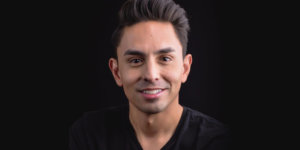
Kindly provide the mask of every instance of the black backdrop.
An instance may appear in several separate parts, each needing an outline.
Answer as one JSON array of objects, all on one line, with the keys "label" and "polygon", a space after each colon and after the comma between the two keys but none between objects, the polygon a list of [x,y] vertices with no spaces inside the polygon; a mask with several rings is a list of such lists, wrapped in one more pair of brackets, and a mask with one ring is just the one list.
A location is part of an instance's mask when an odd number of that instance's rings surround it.
[{"label": "black backdrop", "polygon": [[[17,65],[24,65],[25,70],[21,73],[26,83],[21,89],[24,94],[19,94],[22,98],[20,107],[33,112],[23,118],[26,122],[29,116],[33,116],[33,120],[37,122],[32,127],[36,129],[39,140],[35,144],[46,142],[49,144],[41,144],[54,149],[61,147],[67,148],[68,130],[70,126],[83,112],[126,103],[126,99],[121,88],[117,87],[108,68],[108,60],[114,50],[110,42],[110,38],[117,22],[117,13],[123,1],[119,0],[110,1],[104,0],[95,4],[79,3],[81,2],[39,4],[38,8],[28,9],[34,6],[23,8],[30,13],[19,12],[24,17],[22,29],[25,33],[21,40],[33,44],[25,48],[21,45],[26,60],[30,63],[25,65],[21,62]],[[269,120],[273,119],[280,114],[273,115],[271,110],[276,108],[272,106],[277,102],[270,98],[271,94],[269,86],[274,84],[266,71],[270,65],[264,62],[269,55],[265,55],[268,45],[263,43],[267,42],[263,23],[264,17],[260,17],[259,10],[248,2],[209,0],[190,1],[186,0],[176,0],[187,12],[190,21],[191,31],[189,37],[188,52],[193,55],[193,64],[187,83],[183,84],[180,94],[180,103],[200,111],[221,121],[231,127],[235,143],[239,149],[256,149],[257,144],[261,146],[275,133],[270,128]],[[31,35],[34,39],[28,39],[26,35]],[[31,48],[37,51],[29,54]],[[23,101],[24,97],[28,97],[29,101]],[[33,86],[32,90],[27,85]],[[41,138],[47,135],[46,139]]]}]

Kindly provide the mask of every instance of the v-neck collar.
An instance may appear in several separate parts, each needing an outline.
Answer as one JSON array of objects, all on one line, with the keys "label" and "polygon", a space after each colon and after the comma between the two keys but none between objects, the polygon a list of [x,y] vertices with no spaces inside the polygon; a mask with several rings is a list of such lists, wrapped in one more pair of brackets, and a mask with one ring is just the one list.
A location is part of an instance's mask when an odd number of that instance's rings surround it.
[{"label": "v-neck collar", "polygon": [[[174,133],[168,141],[161,149],[162,150],[166,149],[167,148],[171,145],[176,141],[176,138],[180,131],[182,127],[186,117],[186,109],[183,105],[183,110],[182,114],[180,118],[180,120],[176,128]],[[131,123],[130,124],[129,115],[129,108],[128,108],[126,113],[123,113],[127,116],[123,118],[126,118],[127,122],[127,130],[129,131],[129,135],[131,139],[134,144],[139,150],[143,150],[143,149],[138,140],[136,136],[135,131]]]}]

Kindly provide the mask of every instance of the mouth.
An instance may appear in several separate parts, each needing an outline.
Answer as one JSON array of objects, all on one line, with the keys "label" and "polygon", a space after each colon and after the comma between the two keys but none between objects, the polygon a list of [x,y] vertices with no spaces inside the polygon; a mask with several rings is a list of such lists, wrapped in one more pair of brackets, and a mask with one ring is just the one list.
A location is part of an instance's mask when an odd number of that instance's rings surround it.
[{"label": "mouth", "polygon": [[158,88],[146,88],[148,89],[138,90],[145,99],[156,99],[160,97],[161,95],[165,90],[166,89]]}]

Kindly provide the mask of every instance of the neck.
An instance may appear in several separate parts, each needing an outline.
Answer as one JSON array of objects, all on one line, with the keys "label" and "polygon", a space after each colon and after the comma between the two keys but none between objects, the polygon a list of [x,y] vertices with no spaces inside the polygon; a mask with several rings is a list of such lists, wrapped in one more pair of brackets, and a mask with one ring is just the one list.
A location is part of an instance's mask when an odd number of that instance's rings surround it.
[{"label": "neck", "polygon": [[132,125],[138,137],[146,137],[150,138],[157,137],[167,136],[171,137],[175,131],[176,128],[180,120],[183,111],[183,107],[179,105],[178,101],[175,101],[169,105],[164,111],[154,114],[149,114],[142,112],[135,107],[130,104],[129,118]]}]

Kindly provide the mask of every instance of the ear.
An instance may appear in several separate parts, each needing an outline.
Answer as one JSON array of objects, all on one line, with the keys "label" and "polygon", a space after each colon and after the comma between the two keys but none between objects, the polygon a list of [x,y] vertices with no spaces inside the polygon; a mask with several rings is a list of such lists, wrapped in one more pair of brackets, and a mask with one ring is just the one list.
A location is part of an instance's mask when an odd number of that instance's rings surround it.
[{"label": "ear", "polygon": [[114,58],[110,58],[109,61],[109,67],[115,80],[117,85],[121,87],[122,86],[122,82],[120,76],[119,68],[117,60]]},{"label": "ear", "polygon": [[187,79],[191,68],[192,60],[192,56],[191,54],[187,54],[184,58],[183,63],[184,71],[183,73],[181,82],[184,83],[185,83]]}]

